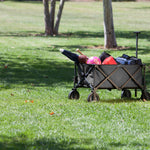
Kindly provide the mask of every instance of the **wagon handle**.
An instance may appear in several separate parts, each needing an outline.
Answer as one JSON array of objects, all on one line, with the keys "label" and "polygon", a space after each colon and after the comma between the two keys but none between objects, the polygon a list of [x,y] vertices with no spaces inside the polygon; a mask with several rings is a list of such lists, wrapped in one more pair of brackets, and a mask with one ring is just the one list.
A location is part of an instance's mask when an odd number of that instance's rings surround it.
[{"label": "wagon handle", "polygon": [[136,58],[138,58],[138,34],[142,33],[139,31],[137,31],[133,33],[137,34],[136,35]]},{"label": "wagon handle", "polygon": [[[142,33],[140,31],[136,31],[134,32],[136,35],[136,58],[138,58],[138,34]],[[137,97],[137,89],[135,89],[135,97]]]},{"label": "wagon handle", "polygon": [[81,55],[85,55],[78,49],[76,49],[76,52],[80,53]]}]

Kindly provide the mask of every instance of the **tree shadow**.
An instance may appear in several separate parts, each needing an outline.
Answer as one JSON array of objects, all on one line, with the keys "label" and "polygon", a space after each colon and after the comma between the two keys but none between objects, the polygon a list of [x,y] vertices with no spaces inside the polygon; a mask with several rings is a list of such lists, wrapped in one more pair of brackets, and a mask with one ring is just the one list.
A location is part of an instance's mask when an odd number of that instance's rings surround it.
[{"label": "tree shadow", "polygon": [[[53,38],[57,37],[58,38],[70,38],[68,37],[75,38],[104,38],[104,32],[102,31],[98,32],[94,31],[76,31],[74,32],[68,32],[60,33],[59,35],[55,36],[53,36]],[[40,33],[36,31],[26,31],[10,32],[2,32],[1,30],[0,35],[2,37],[10,36],[17,37],[27,37],[34,36],[46,38],[49,36],[45,36],[45,34],[40,32]],[[115,31],[116,37],[117,38],[124,38],[129,39],[127,38],[133,39],[131,38],[136,39],[136,33],[135,35],[134,31]],[[140,31],[141,33],[139,34],[139,38],[141,39],[145,39],[150,40],[150,31]]]},{"label": "tree shadow", "polygon": [[116,104],[119,103],[117,104],[122,103],[131,103],[141,101],[141,99],[139,98],[129,98],[131,99],[127,98],[122,98],[124,99],[112,99],[114,100],[110,99],[104,100],[100,100],[100,103],[105,103],[114,104],[114,103]]},{"label": "tree shadow", "polygon": [[[147,144],[142,144],[138,142],[133,142],[129,145],[133,148],[134,147],[137,149],[146,148],[147,149],[149,145]],[[126,147],[128,144],[127,143],[115,142],[117,143],[113,142],[109,144],[111,145],[110,146],[114,148],[118,148],[117,149],[122,147]]]},{"label": "tree shadow", "polygon": [[82,139],[82,144],[88,146],[86,145],[91,145],[93,139],[84,138],[80,139],[73,138],[69,138],[69,141],[65,140],[66,139],[62,139],[58,141],[57,141],[51,137],[50,139],[44,138],[35,140],[31,140],[31,141],[24,135],[20,136],[12,137],[3,136],[0,136],[1,139],[3,139],[2,142],[0,140],[0,149],[3,150],[27,150],[31,149],[42,150],[47,150],[45,149],[52,150],[71,150],[75,148],[73,147],[78,145],[78,146],[77,150],[93,150],[89,148],[80,148],[79,143]]},{"label": "tree shadow", "polygon": [[27,136],[23,135],[14,137],[2,136],[1,134],[0,138],[2,139],[0,142],[0,149],[3,150],[28,150],[32,149],[41,150],[47,150],[45,149],[52,150],[74,150],[72,149],[81,150],[89,150],[100,149],[104,150],[112,148],[120,148],[130,146],[130,147],[138,149],[139,148],[145,148],[147,149],[150,145],[145,143],[136,142],[131,142],[130,144],[119,142],[111,142],[104,146],[100,147],[99,148],[92,144],[95,139],[91,138],[70,138],[69,136],[69,140],[62,139],[60,140],[56,140],[51,137],[52,138],[46,138],[31,140],[29,140]]},{"label": "tree shadow", "polygon": [[[54,60],[56,59],[49,59],[51,60],[45,59],[37,58],[33,60],[28,56],[21,56],[21,58],[15,58],[15,56],[10,56],[8,61],[6,61],[1,55],[1,59],[0,57],[2,63],[0,67],[1,68],[0,77],[1,84],[1,88],[9,88],[14,84],[28,85],[41,86],[55,86],[55,84],[59,84],[63,82],[72,82],[73,80],[73,66],[74,66],[73,62],[59,62]],[[5,66],[5,64],[8,64],[8,66]]]},{"label": "tree shadow", "polygon": [[0,37],[36,37],[34,36],[40,37],[47,38],[47,36],[45,36],[45,34],[41,32],[40,34],[38,31],[18,31],[16,32],[0,32]]}]

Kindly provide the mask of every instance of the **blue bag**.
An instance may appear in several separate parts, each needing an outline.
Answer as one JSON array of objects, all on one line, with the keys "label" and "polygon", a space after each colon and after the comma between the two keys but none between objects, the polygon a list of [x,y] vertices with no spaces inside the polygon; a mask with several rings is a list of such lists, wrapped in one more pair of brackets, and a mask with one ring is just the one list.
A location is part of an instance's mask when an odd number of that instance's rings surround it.
[{"label": "blue bag", "polygon": [[118,57],[116,58],[116,62],[120,64],[134,65],[136,64],[141,65],[142,65],[142,63],[141,59],[135,58],[137,57],[131,56],[131,57],[125,54],[123,54],[122,57]]}]

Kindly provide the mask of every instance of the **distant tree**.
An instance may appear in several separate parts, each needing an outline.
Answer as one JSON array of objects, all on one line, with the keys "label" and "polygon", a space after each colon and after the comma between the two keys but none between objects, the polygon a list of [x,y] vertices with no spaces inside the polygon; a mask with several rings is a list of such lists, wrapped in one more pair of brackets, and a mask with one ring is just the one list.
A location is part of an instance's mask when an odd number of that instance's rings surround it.
[{"label": "distant tree", "polygon": [[54,33],[54,29],[55,17],[55,10],[56,4],[56,0],[51,0],[51,4],[50,15],[50,24],[52,31],[51,30],[51,35],[55,34]]},{"label": "distant tree", "polygon": [[49,7],[49,2],[48,1],[50,0],[43,0],[44,8],[44,15],[45,19],[44,17],[45,21],[45,35],[52,35],[52,28],[50,24],[50,20]]},{"label": "distant tree", "polygon": [[57,36],[58,32],[59,26],[62,13],[64,5],[65,0],[60,0],[59,10],[57,16],[54,30],[54,32]]},{"label": "distant tree", "polygon": [[114,29],[113,18],[112,5],[112,1],[110,0],[103,0],[103,4],[104,18],[104,34],[105,44],[105,48],[116,48],[117,46],[116,38]]},{"label": "distant tree", "polygon": [[43,0],[44,10],[45,30],[45,35],[52,35],[56,34],[56,35],[58,34],[59,26],[61,18],[64,5],[65,0],[60,0],[60,3],[58,12],[56,20],[56,24],[55,21],[55,14],[56,0],[51,0],[50,3],[50,11],[49,8],[49,0]]}]

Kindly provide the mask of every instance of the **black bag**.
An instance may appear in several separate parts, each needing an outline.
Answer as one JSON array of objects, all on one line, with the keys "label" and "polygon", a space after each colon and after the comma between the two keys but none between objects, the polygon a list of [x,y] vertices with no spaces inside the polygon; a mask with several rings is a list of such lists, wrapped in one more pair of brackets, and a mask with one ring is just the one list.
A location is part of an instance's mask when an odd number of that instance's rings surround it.
[{"label": "black bag", "polygon": [[117,57],[116,60],[117,63],[122,64],[135,65],[135,64],[142,65],[142,63],[141,59],[139,59],[133,56],[129,56],[125,54],[123,54],[122,57]]},{"label": "black bag", "polygon": [[110,57],[111,55],[105,52],[103,52],[99,57],[102,63],[107,57],[108,59],[109,55]]}]

